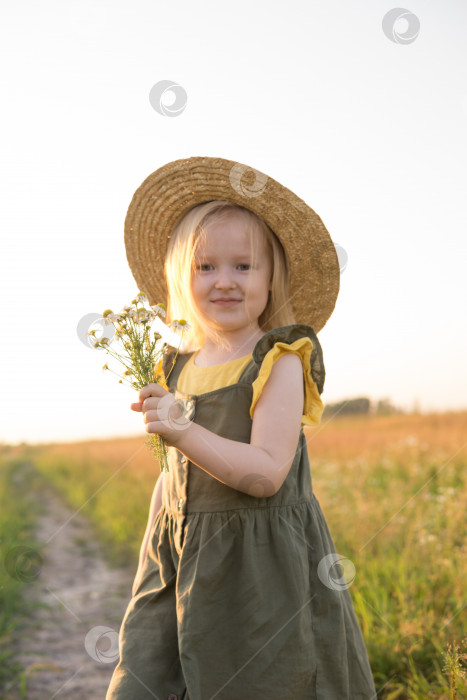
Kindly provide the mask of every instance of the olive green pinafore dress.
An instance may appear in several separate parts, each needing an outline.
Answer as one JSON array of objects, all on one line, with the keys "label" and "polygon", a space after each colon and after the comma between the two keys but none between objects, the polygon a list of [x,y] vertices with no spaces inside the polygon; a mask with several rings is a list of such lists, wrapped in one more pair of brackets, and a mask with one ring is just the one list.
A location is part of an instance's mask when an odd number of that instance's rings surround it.
[{"label": "olive green pinafore dress", "polygon": [[[368,700],[377,698],[366,649],[347,586],[335,558],[336,551],[321,508],[313,492],[306,440],[302,427],[293,464],[280,490],[272,497],[254,497],[221,483],[184,457],[175,447],[168,447],[170,472],[165,474],[161,508],[155,520],[143,576],[125,614],[120,633],[120,658],[106,696],[108,700]],[[249,413],[253,384],[266,353],[279,341],[289,343],[307,335],[312,339],[311,372],[321,394],[325,375],[320,344],[311,326],[295,324],[271,330],[257,342],[250,361],[236,384],[199,395],[182,394],[176,390],[178,376],[191,354],[179,354],[166,383],[184,405],[190,419],[225,438],[249,444],[252,424]],[[164,370],[167,377],[175,349],[164,358]]]}]

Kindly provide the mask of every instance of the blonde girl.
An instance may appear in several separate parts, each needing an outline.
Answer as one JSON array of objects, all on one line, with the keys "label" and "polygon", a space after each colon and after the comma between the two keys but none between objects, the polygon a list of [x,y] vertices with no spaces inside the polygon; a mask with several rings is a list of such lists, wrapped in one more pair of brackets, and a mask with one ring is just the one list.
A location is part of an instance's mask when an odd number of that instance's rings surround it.
[{"label": "blonde girl", "polygon": [[321,398],[325,373],[321,348],[316,334],[331,314],[337,297],[339,270],[336,252],[322,221],[300,198],[267,176],[244,165],[217,158],[192,158],[170,163],[149,176],[133,196],[124,228],[128,259],[139,288],[146,292],[152,304],[167,299],[167,320],[185,317],[193,328],[182,353],[173,348],[164,359],[165,388],[157,384],[145,385],[131,409],[142,412],[146,432],[160,434],[169,446],[169,472],[161,474],[155,487],[132,595],[120,630],[120,656],[106,699],[223,700],[251,699],[286,700],[377,698],[364,641],[329,530],[312,485],[304,425],[318,425],[323,409]]}]

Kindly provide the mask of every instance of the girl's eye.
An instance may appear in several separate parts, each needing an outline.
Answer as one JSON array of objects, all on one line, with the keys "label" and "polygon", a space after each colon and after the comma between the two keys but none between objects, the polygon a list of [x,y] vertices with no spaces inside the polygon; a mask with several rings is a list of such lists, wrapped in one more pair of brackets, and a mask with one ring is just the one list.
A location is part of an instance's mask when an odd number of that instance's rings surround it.
[{"label": "girl's eye", "polygon": [[[196,268],[200,271],[206,271],[205,267],[206,268],[209,268],[213,266],[211,265],[206,263],[204,264],[199,264]],[[248,269],[251,267],[250,264],[239,264],[238,267],[246,268]]]}]

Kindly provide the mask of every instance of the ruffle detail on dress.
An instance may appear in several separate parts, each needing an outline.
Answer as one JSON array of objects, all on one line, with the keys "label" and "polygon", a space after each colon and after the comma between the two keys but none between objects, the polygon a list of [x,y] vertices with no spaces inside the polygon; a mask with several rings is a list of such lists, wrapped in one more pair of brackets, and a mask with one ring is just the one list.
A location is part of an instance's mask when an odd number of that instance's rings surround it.
[{"label": "ruffle detail on dress", "polygon": [[290,344],[299,339],[307,336],[312,342],[313,348],[310,357],[309,369],[313,380],[316,383],[319,394],[323,392],[325,377],[325,370],[322,350],[318,339],[312,327],[305,324],[294,324],[287,326],[279,327],[267,332],[258,342],[253,352],[253,358],[257,366],[260,367],[267,353],[272,349],[276,342],[284,342]]},{"label": "ruffle detail on dress", "polygon": [[291,326],[280,327],[269,332],[258,342],[253,354],[253,359],[260,368],[257,379],[252,383],[253,397],[250,409],[250,415],[252,419],[254,409],[275,362],[286,352],[292,352],[300,356],[304,372],[304,407],[301,424],[311,426],[319,424],[324,408],[320,395],[323,391],[325,371],[320,344],[312,328],[304,324],[295,324]]},{"label": "ruffle detail on dress", "polygon": [[313,344],[309,337],[305,337],[297,340],[291,344],[280,342],[275,343],[274,347],[267,353],[263,361],[257,379],[252,383],[253,393],[253,397],[250,409],[250,417],[252,417],[256,404],[269,377],[274,364],[280,357],[289,352],[299,355],[302,362],[304,373],[304,406],[301,425],[315,425],[319,424],[324,408],[324,406],[319,394],[318,389],[311,375],[310,364],[310,359],[313,349]]}]

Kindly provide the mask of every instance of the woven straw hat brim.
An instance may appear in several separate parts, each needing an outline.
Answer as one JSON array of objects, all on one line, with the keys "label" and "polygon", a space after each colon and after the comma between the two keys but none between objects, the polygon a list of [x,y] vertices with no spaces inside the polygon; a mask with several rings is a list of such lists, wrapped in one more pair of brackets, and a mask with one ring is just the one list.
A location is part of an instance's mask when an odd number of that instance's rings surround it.
[{"label": "woven straw hat brim", "polygon": [[129,206],[125,221],[125,243],[128,262],[139,289],[147,295],[151,305],[161,302],[167,304],[167,288],[164,275],[164,264],[168,243],[174,228],[182,216],[196,205],[214,200],[227,200],[244,206],[262,218],[279,238],[287,254],[290,268],[290,299],[297,323],[304,323],[311,326],[317,332],[323,327],[331,315],[339,293],[340,271],[336,250],[328,232],[319,216],[303,200],[272,178],[249,166],[221,158],[203,157],[193,157],[174,161],[166,164],[148,176],[136,191]]}]

